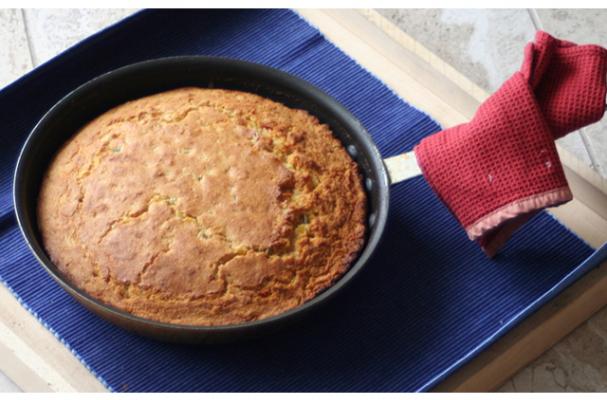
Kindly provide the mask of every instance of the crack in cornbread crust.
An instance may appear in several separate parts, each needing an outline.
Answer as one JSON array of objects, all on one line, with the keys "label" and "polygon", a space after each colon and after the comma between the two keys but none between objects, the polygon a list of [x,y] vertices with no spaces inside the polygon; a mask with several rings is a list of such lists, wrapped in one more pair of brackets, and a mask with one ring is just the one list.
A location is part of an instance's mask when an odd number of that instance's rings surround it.
[{"label": "crack in cornbread crust", "polygon": [[108,111],[84,127],[58,151],[42,183],[38,206],[38,220],[45,247],[56,266],[76,285],[102,301],[136,315],[165,322],[200,325],[224,325],[265,318],[280,313],[309,300],[340,277],[355,258],[364,241],[366,201],[358,168],[326,125],[304,111],[291,109],[253,94],[219,89],[183,88],[131,101]]}]

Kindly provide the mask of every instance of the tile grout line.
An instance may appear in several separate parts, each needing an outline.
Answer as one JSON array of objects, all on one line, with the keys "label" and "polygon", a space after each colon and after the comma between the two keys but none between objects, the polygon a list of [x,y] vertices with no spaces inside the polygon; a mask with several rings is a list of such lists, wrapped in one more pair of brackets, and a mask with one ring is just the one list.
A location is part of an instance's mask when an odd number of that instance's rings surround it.
[{"label": "tile grout line", "polygon": [[33,69],[34,68],[39,64],[32,45],[32,36],[28,27],[27,18],[24,7],[20,9],[21,12],[26,39],[28,46],[28,50],[30,57],[30,61]]},{"label": "tile grout line", "polygon": [[[582,142],[583,146],[590,161],[591,167],[596,171],[598,171],[598,163],[594,153],[591,149],[591,147],[583,128],[580,128],[579,130],[573,133],[579,133],[580,138]],[[528,8],[527,11],[533,25],[536,31],[544,30],[543,25],[539,16],[535,8]]]},{"label": "tile grout line", "polygon": [[583,127],[578,130],[580,137],[588,155],[591,163],[591,167],[596,171],[599,171],[599,165],[593,150],[592,149],[587,135]]},{"label": "tile grout line", "polygon": [[543,30],[543,25],[538,14],[536,9],[534,8],[528,8],[527,11],[533,25],[536,31]]}]

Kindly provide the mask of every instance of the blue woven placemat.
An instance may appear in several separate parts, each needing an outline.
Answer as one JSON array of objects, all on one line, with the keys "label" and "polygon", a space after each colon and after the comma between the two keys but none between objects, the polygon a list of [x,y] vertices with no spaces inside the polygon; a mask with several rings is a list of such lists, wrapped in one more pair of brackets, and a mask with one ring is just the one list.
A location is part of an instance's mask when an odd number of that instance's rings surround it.
[{"label": "blue woven placemat", "polygon": [[18,151],[30,129],[47,109],[72,88],[101,73],[132,62],[169,55],[198,54],[229,56],[270,65],[304,78],[334,96],[360,119],[373,136],[384,157],[409,150],[423,137],[440,129],[438,125],[423,113],[406,104],[380,82],[335,47],[316,30],[291,11],[277,10],[219,11],[147,11],[138,14],[82,42],[0,92],[0,279],[45,326],[53,332],[109,389],[120,391],[369,391],[406,391],[427,390],[596,263],[601,253],[583,263],[593,250],[544,212],[517,233],[504,252],[494,260],[488,260],[451,217],[420,177],[391,187],[391,213],[384,240],[375,259],[348,290],[300,327],[254,342],[202,347],[162,344],[124,332],[89,313],[61,290],[35,261],[18,232],[12,211],[11,178]]}]

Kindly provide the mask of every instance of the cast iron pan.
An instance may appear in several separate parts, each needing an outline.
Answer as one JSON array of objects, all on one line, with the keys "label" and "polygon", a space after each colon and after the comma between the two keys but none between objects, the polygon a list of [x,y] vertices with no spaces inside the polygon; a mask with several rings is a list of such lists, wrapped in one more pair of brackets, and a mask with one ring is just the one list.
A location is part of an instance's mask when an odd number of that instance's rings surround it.
[{"label": "cast iron pan", "polygon": [[[255,337],[301,319],[344,289],[369,261],[379,242],[386,223],[389,201],[389,180],[386,168],[378,150],[363,126],[339,103],[307,82],[283,72],[265,66],[231,59],[199,56],[185,56],[151,60],[129,65],[102,75],[82,85],[67,95],[46,113],[31,132],[22,149],[14,176],[14,204],[17,220],[24,237],[39,262],[66,291],[91,311],[124,328],[160,340],[192,343],[225,341]],[[36,211],[37,200],[42,177],[54,155],[66,140],[88,122],[113,107],[132,99],[183,86],[193,86],[235,89],[255,93],[282,103],[290,107],[304,109],[328,124],[359,166],[364,176],[364,184],[368,197],[368,231],[364,248],[356,261],[338,282],[313,299],[282,314],[258,321],[222,326],[194,326],[163,323],[138,317],[104,304],[71,284],[51,261],[43,248],[37,224]]]}]

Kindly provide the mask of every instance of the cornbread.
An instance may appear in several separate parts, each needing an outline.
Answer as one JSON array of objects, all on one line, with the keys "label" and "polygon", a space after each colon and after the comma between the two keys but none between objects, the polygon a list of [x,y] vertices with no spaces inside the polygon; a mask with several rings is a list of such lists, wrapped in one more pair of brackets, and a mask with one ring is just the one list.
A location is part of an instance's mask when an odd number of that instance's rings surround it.
[{"label": "cornbread", "polygon": [[70,281],[100,301],[141,317],[170,323],[198,325],[224,325],[267,318],[306,302],[338,279],[356,257],[364,242],[366,201],[358,168],[328,127],[306,112],[294,109],[250,93],[190,87],[156,94],[120,105],[90,122],[65,144],[52,161],[42,183],[38,207],[39,225],[45,248],[55,264]]}]

